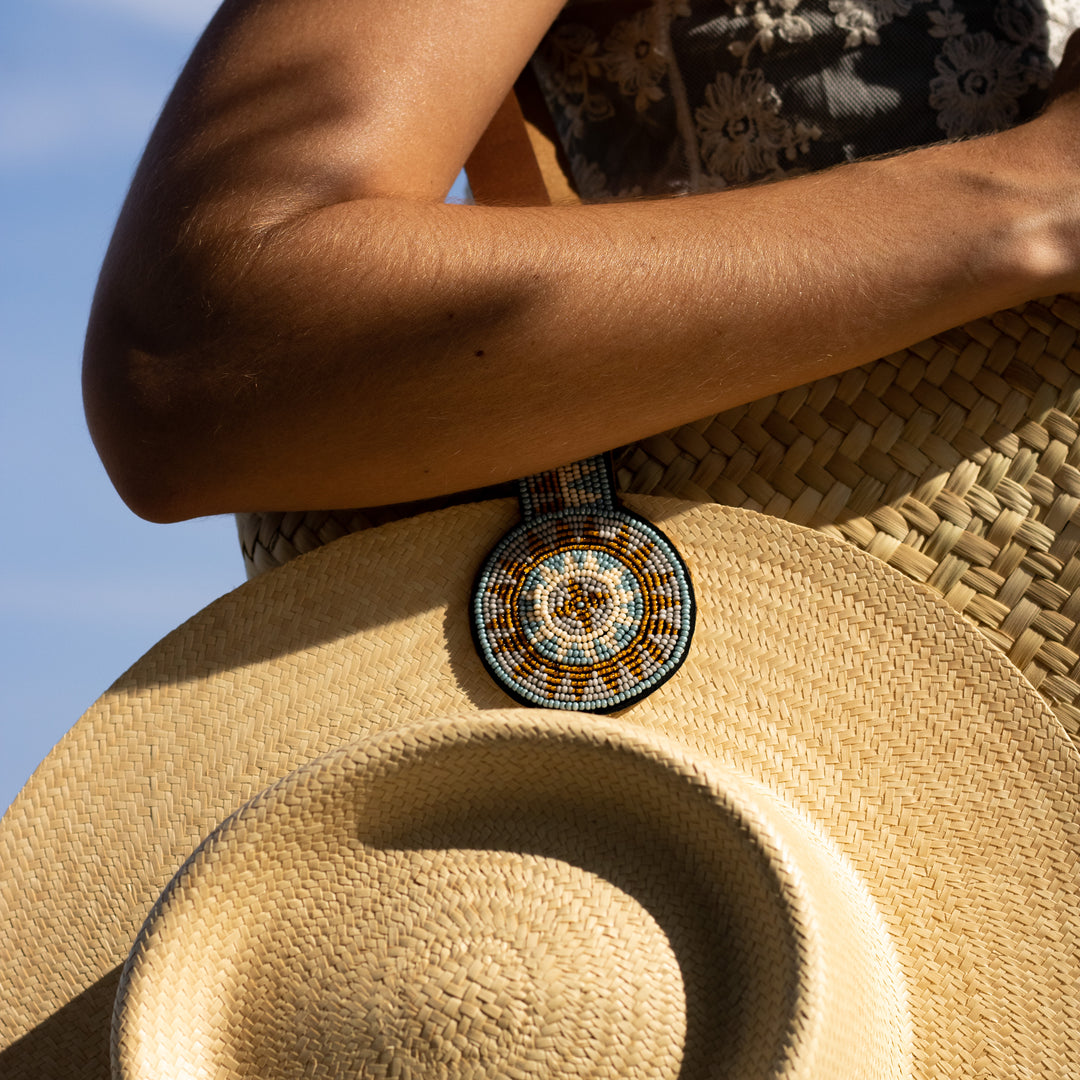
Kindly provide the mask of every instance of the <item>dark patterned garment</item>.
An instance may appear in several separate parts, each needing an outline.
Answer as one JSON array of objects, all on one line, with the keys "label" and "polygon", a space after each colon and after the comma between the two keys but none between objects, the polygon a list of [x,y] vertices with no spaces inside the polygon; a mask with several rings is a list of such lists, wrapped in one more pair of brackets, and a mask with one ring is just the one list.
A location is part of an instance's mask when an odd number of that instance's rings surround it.
[{"label": "dark patterned garment", "polygon": [[1049,16],[1041,0],[713,0],[578,0],[567,5],[533,62],[580,191],[588,199],[710,191],[740,183],[813,170],[857,158],[1007,127],[1033,115],[1042,104],[1053,70],[1047,55]]}]

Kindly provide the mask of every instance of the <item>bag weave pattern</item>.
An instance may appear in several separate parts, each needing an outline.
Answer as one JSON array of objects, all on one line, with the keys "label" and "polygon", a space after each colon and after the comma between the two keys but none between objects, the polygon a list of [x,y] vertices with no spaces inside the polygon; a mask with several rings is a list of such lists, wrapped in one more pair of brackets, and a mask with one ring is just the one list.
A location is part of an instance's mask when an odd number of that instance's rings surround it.
[{"label": "bag weave pattern", "polygon": [[615,458],[619,489],[751,508],[846,539],[939,593],[1003,651],[1048,701],[1074,739],[1080,729],[1080,295],[1062,295],[1007,310],[947,332],[865,366],[686,425],[624,448]]},{"label": "bag weave pattern", "polygon": [[[1075,740],[1080,734],[1080,295],[1059,295],[996,313],[839,376],[831,377],[651,437],[616,451],[618,489],[751,508],[843,538],[939,593],[1004,652],[1048,701]],[[240,516],[238,524],[249,577],[345,534],[403,516],[404,507]]]}]

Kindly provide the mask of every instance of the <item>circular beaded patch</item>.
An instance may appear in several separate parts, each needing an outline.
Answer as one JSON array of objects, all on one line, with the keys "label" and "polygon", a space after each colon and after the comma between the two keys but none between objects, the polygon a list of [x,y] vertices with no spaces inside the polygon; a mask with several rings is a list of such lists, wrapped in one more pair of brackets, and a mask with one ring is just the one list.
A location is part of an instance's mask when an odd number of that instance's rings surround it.
[{"label": "circular beaded patch", "polygon": [[479,653],[491,674],[515,700],[525,705],[603,713],[621,709],[651,692],[677,670],[685,657],[694,624],[692,589],[687,568],[669,540],[648,522],[618,507],[594,506],[537,516],[516,527],[500,541],[480,571],[473,596],[473,628]]}]

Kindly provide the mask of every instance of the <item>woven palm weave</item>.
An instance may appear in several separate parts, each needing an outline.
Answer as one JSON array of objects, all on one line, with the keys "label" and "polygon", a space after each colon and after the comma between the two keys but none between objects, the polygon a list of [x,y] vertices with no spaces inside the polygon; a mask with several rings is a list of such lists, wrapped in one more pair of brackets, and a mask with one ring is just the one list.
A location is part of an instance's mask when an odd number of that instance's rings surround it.
[{"label": "woven palm weave", "polygon": [[[1003,651],[1045,697],[1074,739],[1080,731],[1080,297],[1063,295],[1007,310],[936,336],[874,363],[680,427],[624,448],[615,455],[620,489],[751,508],[841,537],[938,592]],[[242,516],[239,524],[248,572],[259,572],[345,534],[400,516],[391,508]]]},{"label": "woven palm weave", "polygon": [[1002,650],[1046,698],[1074,739],[1080,734],[1080,369],[1080,297],[1062,295],[1001,312],[930,339],[872,364],[675,429],[621,450],[616,463],[622,488],[756,509],[842,537],[939,593]]}]

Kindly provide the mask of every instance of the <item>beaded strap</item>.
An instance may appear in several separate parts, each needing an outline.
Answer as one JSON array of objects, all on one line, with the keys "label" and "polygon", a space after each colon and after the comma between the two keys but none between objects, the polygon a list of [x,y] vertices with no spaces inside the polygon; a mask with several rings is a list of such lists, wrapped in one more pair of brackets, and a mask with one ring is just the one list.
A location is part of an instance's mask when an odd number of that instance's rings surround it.
[{"label": "beaded strap", "polygon": [[489,672],[514,700],[525,705],[603,713],[625,708],[654,690],[677,670],[685,658],[694,626],[694,604],[689,572],[673,545],[656,527],[618,504],[608,460],[596,457],[518,481],[522,521],[497,544],[479,573],[472,600],[472,625],[477,648]]}]

